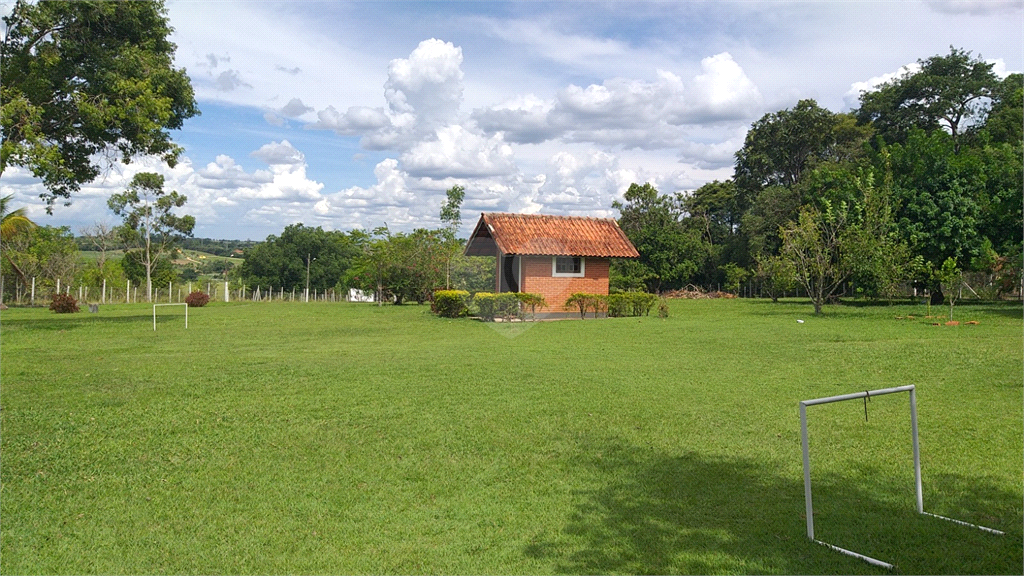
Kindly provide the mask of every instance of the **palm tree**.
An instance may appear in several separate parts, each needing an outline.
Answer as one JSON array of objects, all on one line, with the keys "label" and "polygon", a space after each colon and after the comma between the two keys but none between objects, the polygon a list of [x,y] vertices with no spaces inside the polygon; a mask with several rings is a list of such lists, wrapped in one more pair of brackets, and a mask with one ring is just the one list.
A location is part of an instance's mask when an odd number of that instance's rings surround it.
[{"label": "palm tree", "polygon": [[0,197],[0,248],[5,254],[9,263],[23,284],[27,284],[24,273],[16,264],[12,258],[9,250],[2,250],[5,244],[15,237],[23,233],[27,233],[37,226],[33,221],[28,218],[24,207],[14,210],[10,210],[10,203],[14,194]]}]

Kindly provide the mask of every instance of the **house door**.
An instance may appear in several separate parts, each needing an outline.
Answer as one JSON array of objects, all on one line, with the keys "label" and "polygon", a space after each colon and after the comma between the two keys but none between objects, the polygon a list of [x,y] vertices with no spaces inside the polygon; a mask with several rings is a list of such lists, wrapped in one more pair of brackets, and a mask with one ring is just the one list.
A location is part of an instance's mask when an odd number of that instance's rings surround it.
[{"label": "house door", "polygon": [[519,256],[513,255],[503,255],[502,257],[500,292],[520,292],[521,266],[521,260]]}]

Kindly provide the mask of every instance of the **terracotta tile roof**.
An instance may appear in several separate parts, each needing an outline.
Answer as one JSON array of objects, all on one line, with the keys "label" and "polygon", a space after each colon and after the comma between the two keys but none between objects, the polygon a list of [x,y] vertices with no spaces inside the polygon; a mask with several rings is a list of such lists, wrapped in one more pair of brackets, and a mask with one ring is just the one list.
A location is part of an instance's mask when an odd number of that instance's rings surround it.
[{"label": "terracotta tile roof", "polygon": [[505,213],[483,213],[469,240],[465,253],[471,255],[493,255],[494,246],[504,254],[637,258],[639,254],[619,227],[614,219],[564,216],[511,214]]}]

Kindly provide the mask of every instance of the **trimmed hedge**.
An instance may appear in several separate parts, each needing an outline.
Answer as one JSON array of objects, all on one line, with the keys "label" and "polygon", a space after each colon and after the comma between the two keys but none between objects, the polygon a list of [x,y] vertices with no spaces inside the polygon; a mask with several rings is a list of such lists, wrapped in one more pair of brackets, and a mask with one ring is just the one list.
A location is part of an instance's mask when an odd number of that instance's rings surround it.
[{"label": "trimmed hedge", "polygon": [[625,292],[603,295],[578,292],[571,295],[564,304],[565,309],[575,309],[579,311],[582,318],[586,318],[586,312],[593,312],[595,317],[600,312],[607,312],[609,317],[619,317],[648,315],[658,301],[658,297],[653,294],[641,292]]},{"label": "trimmed hedge", "polygon": [[530,307],[531,313],[535,313],[536,307],[548,305],[542,295],[531,293],[500,293],[478,292],[473,297],[472,303],[476,307],[478,316],[487,321],[493,321],[498,318],[508,321],[518,318],[522,319],[525,308]]},{"label": "trimmed hedge", "polygon": [[431,306],[433,312],[442,317],[455,318],[467,316],[469,312],[469,292],[462,290],[439,290],[434,292]]}]

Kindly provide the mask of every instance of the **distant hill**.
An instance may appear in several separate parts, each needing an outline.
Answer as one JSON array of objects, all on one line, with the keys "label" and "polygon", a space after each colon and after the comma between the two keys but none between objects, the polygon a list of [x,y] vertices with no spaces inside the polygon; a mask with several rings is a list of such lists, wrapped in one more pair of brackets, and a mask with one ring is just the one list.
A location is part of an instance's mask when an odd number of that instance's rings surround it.
[{"label": "distant hill", "polygon": [[[191,250],[224,257],[241,257],[247,249],[260,242],[248,240],[224,240],[201,238],[187,238],[177,243],[178,247],[184,250]],[[87,237],[77,236],[76,241],[80,250],[85,251],[95,250],[95,247]]]}]

